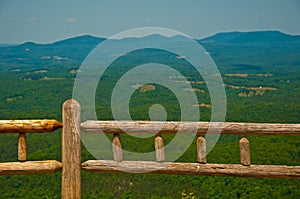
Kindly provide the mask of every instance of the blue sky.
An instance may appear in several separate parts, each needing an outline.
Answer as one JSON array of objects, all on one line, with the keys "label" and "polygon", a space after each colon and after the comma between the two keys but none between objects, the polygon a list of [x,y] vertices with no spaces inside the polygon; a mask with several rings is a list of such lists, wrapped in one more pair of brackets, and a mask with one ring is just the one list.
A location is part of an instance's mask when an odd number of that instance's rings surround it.
[{"label": "blue sky", "polygon": [[75,36],[88,34],[100,37],[107,37],[129,29],[143,27],[158,27],[169,28],[183,33],[195,38],[201,38],[212,35],[219,32],[238,31],[277,30],[291,34],[300,34],[300,0],[180,0],[97,0],[80,0],[76,1],[66,0],[62,1],[56,0],[0,0],[0,43],[21,43],[27,41],[32,41],[40,43],[48,43]]}]

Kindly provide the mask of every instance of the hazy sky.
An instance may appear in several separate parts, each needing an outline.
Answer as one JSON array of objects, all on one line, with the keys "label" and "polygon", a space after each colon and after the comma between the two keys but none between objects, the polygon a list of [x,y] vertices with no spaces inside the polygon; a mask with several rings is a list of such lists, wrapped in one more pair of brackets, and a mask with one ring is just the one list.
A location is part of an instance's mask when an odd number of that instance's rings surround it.
[{"label": "hazy sky", "polygon": [[291,34],[300,34],[300,0],[117,0],[71,0],[0,0],[0,43],[20,43],[26,41],[32,41],[40,43],[47,43],[79,35],[87,34],[102,37],[107,37],[128,29],[153,26],[173,29],[195,38],[202,38],[219,32],[236,31],[277,30]]}]

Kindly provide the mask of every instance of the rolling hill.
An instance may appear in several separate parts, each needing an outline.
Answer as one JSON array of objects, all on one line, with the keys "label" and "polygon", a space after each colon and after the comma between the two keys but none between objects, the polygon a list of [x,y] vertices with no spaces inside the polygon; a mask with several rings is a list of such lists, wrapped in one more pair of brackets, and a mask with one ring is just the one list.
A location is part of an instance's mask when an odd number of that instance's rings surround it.
[{"label": "rolling hill", "polygon": [[244,45],[269,45],[273,46],[290,45],[299,45],[300,43],[300,36],[296,36],[290,35],[277,31],[257,31],[253,32],[230,32],[218,33],[214,35],[200,40],[201,43],[217,43],[221,44]]},{"label": "rolling hill", "polygon": [[[299,66],[300,62],[298,58],[300,57],[300,36],[294,36],[285,34],[278,31],[262,31],[260,32],[236,32],[220,33],[203,39],[197,40],[210,54],[219,67],[233,65],[251,65],[264,67],[285,66]],[[37,44],[30,41],[20,45],[0,47],[0,70],[11,70],[15,69],[16,65],[23,67],[24,70],[41,69],[47,69],[55,67],[69,67],[78,68],[80,64],[90,51],[100,43],[106,39],[85,35],[64,40],[49,44]],[[165,38],[160,35],[151,35],[143,38],[126,38],[116,42],[127,42],[129,46],[134,42],[162,42]],[[180,36],[173,36],[169,41],[180,41]]]},{"label": "rolling hill", "polygon": [[[238,32],[222,33],[206,38],[198,40],[217,63],[223,79],[227,97],[226,121],[239,122],[280,123],[299,123],[300,113],[300,52],[299,37],[272,31],[242,33]],[[0,47],[0,118],[4,120],[11,119],[54,119],[61,121],[61,107],[63,102],[72,97],[74,80],[81,62],[92,49],[105,39],[89,36],[80,36],[48,44],[38,44],[31,42],[13,46]],[[269,179],[197,176],[137,174],[90,174],[83,171],[83,198],[181,198],[188,195],[197,198],[300,198],[300,181],[285,179]],[[126,71],[137,64],[130,59],[136,55],[139,62],[149,62],[155,58],[162,63],[175,60],[175,69],[182,72],[182,76],[169,76],[169,80],[182,85],[191,84],[193,88],[183,89],[183,92],[195,92],[200,102],[193,107],[199,107],[201,114],[201,121],[209,121],[212,107],[208,89],[199,76],[181,61],[184,57],[152,49],[147,49],[140,52],[133,52],[120,57],[103,75],[96,92],[95,103],[98,120],[112,120],[111,97],[114,86]],[[0,198],[60,198],[61,173],[43,175],[0,176]],[[278,137],[268,136],[249,136],[251,147],[251,161],[256,164],[300,165],[299,141],[296,137],[282,136]],[[129,107],[132,119],[149,120],[149,109],[154,104],[162,104],[166,110],[169,120],[180,120],[180,105],[172,92],[163,86],[148,84],[142,88],[137,80],[131,87],[139,88],[131,97]],[[27,160],[45,160],[50,159],[61,160],[61,131],[50,134],[27,134]],[[208,155],[208,163],[230,163],[239,164],[239,136],[222,135],[215,147]],[[0,162],[17,161],[17,137],[12,134],[1,134],[0,139]],[[154,149],[153,138],[141,139],[122,135],[122,144],[125,150],[143,153]],[[145,38],[127,38],[116,42],[130,43],[134,42],[153,41],[160,42],[166,39],[159,35],[151,35]],[[197,162],[196,141],[178,161],[185,162]],[[95,158],[82,146],[82,161]],[[182,41],[181,37],[175,36],[169,41]],[[163,137],[167,142],[172,137]],[[110,148],[102,153],[111,152]],[[183,75],[188,81],[183,81]]]}]

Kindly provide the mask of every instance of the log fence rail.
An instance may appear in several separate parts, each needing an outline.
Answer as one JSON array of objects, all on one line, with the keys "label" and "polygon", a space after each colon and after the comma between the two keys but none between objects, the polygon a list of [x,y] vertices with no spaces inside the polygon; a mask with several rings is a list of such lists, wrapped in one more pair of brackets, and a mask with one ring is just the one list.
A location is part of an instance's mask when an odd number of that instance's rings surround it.
[{"label": "log fence rail", "polygon": [[[0,133],[18,133],[18,162],[10,162],[0,163],[0,175],[31,174],[40,174],[53,173],[62,169],[62,198],[81,198],[81,169],[90,172],[103,172],[116,173],[126,171],[131,171],[134,173],[150,173],[169,174],[192,175],[223,176],[252,177],[287,178],[300,179],[300,166],[270,165],[251,165],[250,144],[247,135],[297,136],[300,136],[300,124],[281,124],[214,122],[169,122],[150,121],[139,121],[92,121],[80,122],[80,104],[75,100],[70,99],[63,104],[63,124],[55,120],[0,120]],[[216,130],[208,133],[217,133],[238,135],[242,136],[239,142],[240,150],[240,164],[215,164],[207,163],[206,156],[206,144],[205,135],[210,128]],[[33,161],[27,161],[26,156],[26,133],[41,133],[52,132],[62,127],[62,163],[55,160]],[[197,126],[197,163],[165,162],[164,143],[161,134],[192,133]],[[154,140],[154,144],[156,155],[156,161],[129,161],[123,160],[121,138],[122,134],[149,133],[158,130]],[[112,141],[113,160],[91,160],[81,163],[81,145],[79,135],[80,131],[87,133],[98,133],[113,134]],[[182,124],[185,128],[184,132],[179,131]]]}]

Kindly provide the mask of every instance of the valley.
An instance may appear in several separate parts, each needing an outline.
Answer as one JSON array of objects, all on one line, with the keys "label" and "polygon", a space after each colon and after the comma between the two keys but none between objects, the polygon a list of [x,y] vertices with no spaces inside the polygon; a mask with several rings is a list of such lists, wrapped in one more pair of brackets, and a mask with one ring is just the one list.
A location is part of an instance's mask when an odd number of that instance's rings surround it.
[{"label": "valley", "polygon": [[[271,32],[258,33],[221,33],[209,38],[198,40],[212,57],[217,65],[224,83],[227,100],[227,108],[226,121],[231,122],[286,123],[300,123],[300,36],[289,36],[279,32]],[[55,119],[61,122],[61,105],[66,100],[72,98],[73,85],[81,63],[87,54],[104,39],[88,36],[83,36],[44,45],[28,43],[0,48],[0,119]],[[90,174],[83,171],[83,198],[179,198],[184,194],[191,194],[199,198],[227,198],[231,197],[244,198],[296,198],[300,196],[300,181],[284,179],[267,179],[220,177],[141,174]],[[183,87],[184,92],[194,92],[200,102],[192,107],[200,109],[200,121],[210,121],[212,107],[209,90],[204,80],[195,74],[195,70],[184,61],[184,57],[164,52],[148,49],[119,57],[104,73],[99,82],[95,99],[96,112],[98,120],[114,120],[111,109],[111,97],[113,89],[119,79],[127,71],[137,65],[155,60],[169,65],[180,72],[182,76],[168,76],[168,80]],[[249,136],[253,164],[269,164],[300,165],[300,141],[298,137]],[[26,192],[27,198],[60,198],[60,173],[56,174],[17,176],[0,176],[0,196],[6,198],[22,198]],[[134,120],[149,120],[149,108],[154,104],[160,104],[165,107],[168,121],[180,121],[180,106],[174,94],[164,86],[153,84],[141,85],[137,77],[137,83],[130,86],[135,89],[128,107]],[[54,134],[36,135],[28,134],[28,160],[43,160],[50,159],[61,160],[61,133],[58,129]],[[222,134],[217,144],[208,155],[208,163],[239,163],[238,136]],[[17,142],[16,135],[0,134],[0,162],[17,161]],[[142,152],[154,150],[153,138],[141,139],[122,134],[122,142],[128,151]],[[177,162],[196,162],[196,140]],[[94,158],[83,146],[82,161]],[[173,138],[168,135],[163,135],[167,143]],[[265,39],[258,39],[263,35]]]}]

